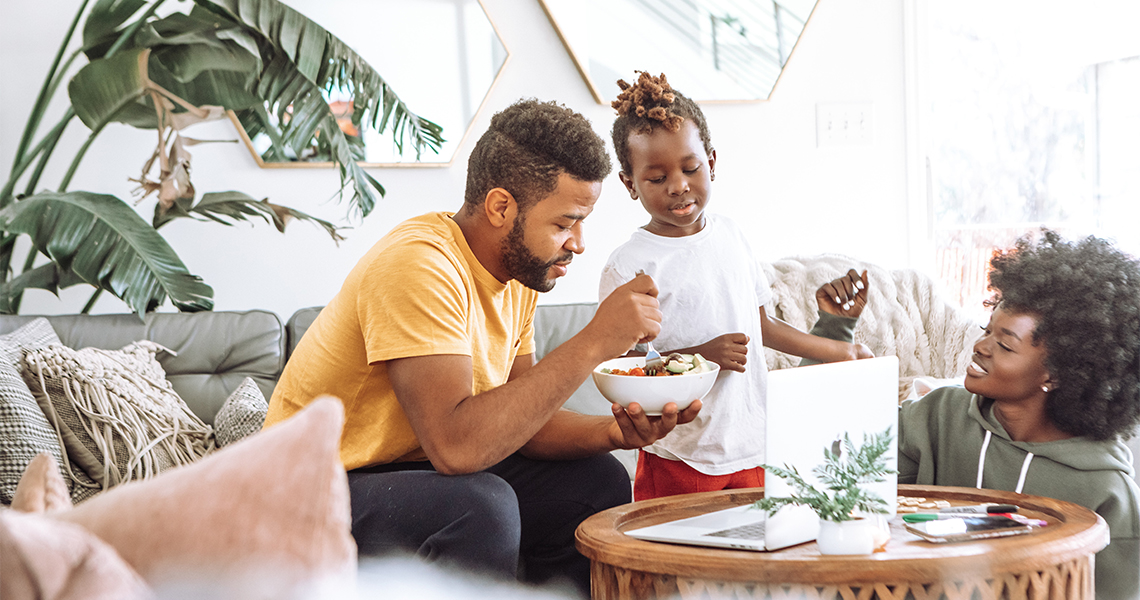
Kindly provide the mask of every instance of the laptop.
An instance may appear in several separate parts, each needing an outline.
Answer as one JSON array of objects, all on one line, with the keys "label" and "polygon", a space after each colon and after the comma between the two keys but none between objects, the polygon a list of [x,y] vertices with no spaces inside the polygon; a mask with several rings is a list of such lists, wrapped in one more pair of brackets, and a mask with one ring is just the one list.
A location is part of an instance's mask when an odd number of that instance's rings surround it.
[{"label": "laptop", "polygon": [[[775,370],[768,374],[766,438],[766,463],[779,466],[793,465],[808,482],[818,483],[811,470],[822,461],[824,448],[836,448],[835,443],[847,434],[855,445],[862,444],[864,434],[878,434],[891,427],[892,441],[887,456],[890,468],[897,468],[898,360],[894,355],[876,358]],[[816,540],[819,529],[818,517],[807,506],[786,506],[770,516],[749,504],[711,512],[707,514],[627,531],[628,536],[651,541],[761,551],[775,550]],[[891,474],[885,481],[871,485],[871,490],[884,499],[892,517],[895,513],[897,498],[897,476]],[[774,497],[791,495],[789,485],[773,474],[765,476],[765,494]]]}]

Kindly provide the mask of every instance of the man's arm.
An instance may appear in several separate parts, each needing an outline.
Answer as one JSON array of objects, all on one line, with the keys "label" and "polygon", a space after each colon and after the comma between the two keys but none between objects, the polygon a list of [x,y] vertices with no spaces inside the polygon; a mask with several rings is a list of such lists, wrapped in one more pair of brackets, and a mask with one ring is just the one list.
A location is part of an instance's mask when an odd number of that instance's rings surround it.
[{"label": "man's arm", "polygon": [[699,403],[681,413],[649,418],[635,405],[603,427],[603,418],[578,419],[576,414],[551,419],[597,364],[619,355],[639,341],[655,338],[661,326],[654,282],[647,276],[642,276],[621,287],[603,301],[589,325],[530,368],[516,359],[508,383],[477,395],[473,394],[471,357],[456,355],[433,355],[398,359],[386,362],[390,382],[425,453],[439,472],[449,474],[470,473],[489,467],[526,445],[532,455],[565,458],[620,448],[639,441],[650,443],[668,433],[676,423],[693,419],[699,409]]}]

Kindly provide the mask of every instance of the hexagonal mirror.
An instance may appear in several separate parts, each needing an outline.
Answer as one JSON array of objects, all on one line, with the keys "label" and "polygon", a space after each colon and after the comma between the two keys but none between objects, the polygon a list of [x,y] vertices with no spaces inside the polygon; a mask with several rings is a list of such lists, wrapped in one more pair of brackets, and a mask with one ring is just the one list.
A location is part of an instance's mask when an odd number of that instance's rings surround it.
[{"label": "hexagonal mirror", "polygon": [[540,0],[598,103],[609,104],[620,91],[615,82],[620,78],[632,83],[636,79],[635,70],[666,74],[671,84],[696,101],[757,101],[769,98],[816,5],[816,0]]},{"label": "hexagonal mirror", "polygon": [[[382,133],[369,128],[357,128],[351,123],[352,103],[351,92],[324,92],[330,103],[351,143],[362,145],[364,154],[363,166],[446,166],[451,160],[508,57],[508,53],[480,0],[281,0],[345,42],[373,67],[413,112],[440,125],[445,141],[437,155],[428,150],[418,158],[408,148],[402,156],[394,144],[390,131]],[[289,148],[275,148],[269,136],[263,133],[250,134],[231,113],[255,159],[262,167],[329,166],[334,164],[319,156],[296,156]]]}]

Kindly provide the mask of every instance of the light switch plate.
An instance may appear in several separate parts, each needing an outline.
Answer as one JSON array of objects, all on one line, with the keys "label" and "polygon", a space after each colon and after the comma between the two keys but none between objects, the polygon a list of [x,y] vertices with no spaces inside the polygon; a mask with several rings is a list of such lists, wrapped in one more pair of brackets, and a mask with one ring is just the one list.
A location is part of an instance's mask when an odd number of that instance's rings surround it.
[{"label": "light switch plate", "polygon": [[865,103],[845,103],[817,104],[817,147],[842,146],[872,146],[874,137],[873,104],[868,102]]}]

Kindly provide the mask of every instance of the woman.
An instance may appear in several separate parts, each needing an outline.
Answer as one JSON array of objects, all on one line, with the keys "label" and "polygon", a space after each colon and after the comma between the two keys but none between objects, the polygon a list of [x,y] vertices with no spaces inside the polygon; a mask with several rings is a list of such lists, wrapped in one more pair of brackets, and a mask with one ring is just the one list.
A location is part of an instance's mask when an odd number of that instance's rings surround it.
[{"label": "woman", "polygon": [[1097,598],[1136,598],[1140,589],[1140,490],[1133,479],[1132,455],[1119,438],[1132,435],[1140,418],[1140,264],[1103,240],[1091,237],[1070,243],[1047,229],[1037,241],[1024,238],[1012,249],[991,259],[990,288],[996,293],[986,304],[995,308],[983,335],[976,343],[963,386],[940,388],[900,408],[899,483],[970,486],[1044,496],[1077,503],[1097,512],[1108,522],[1112,543],[1095,557]]}]

